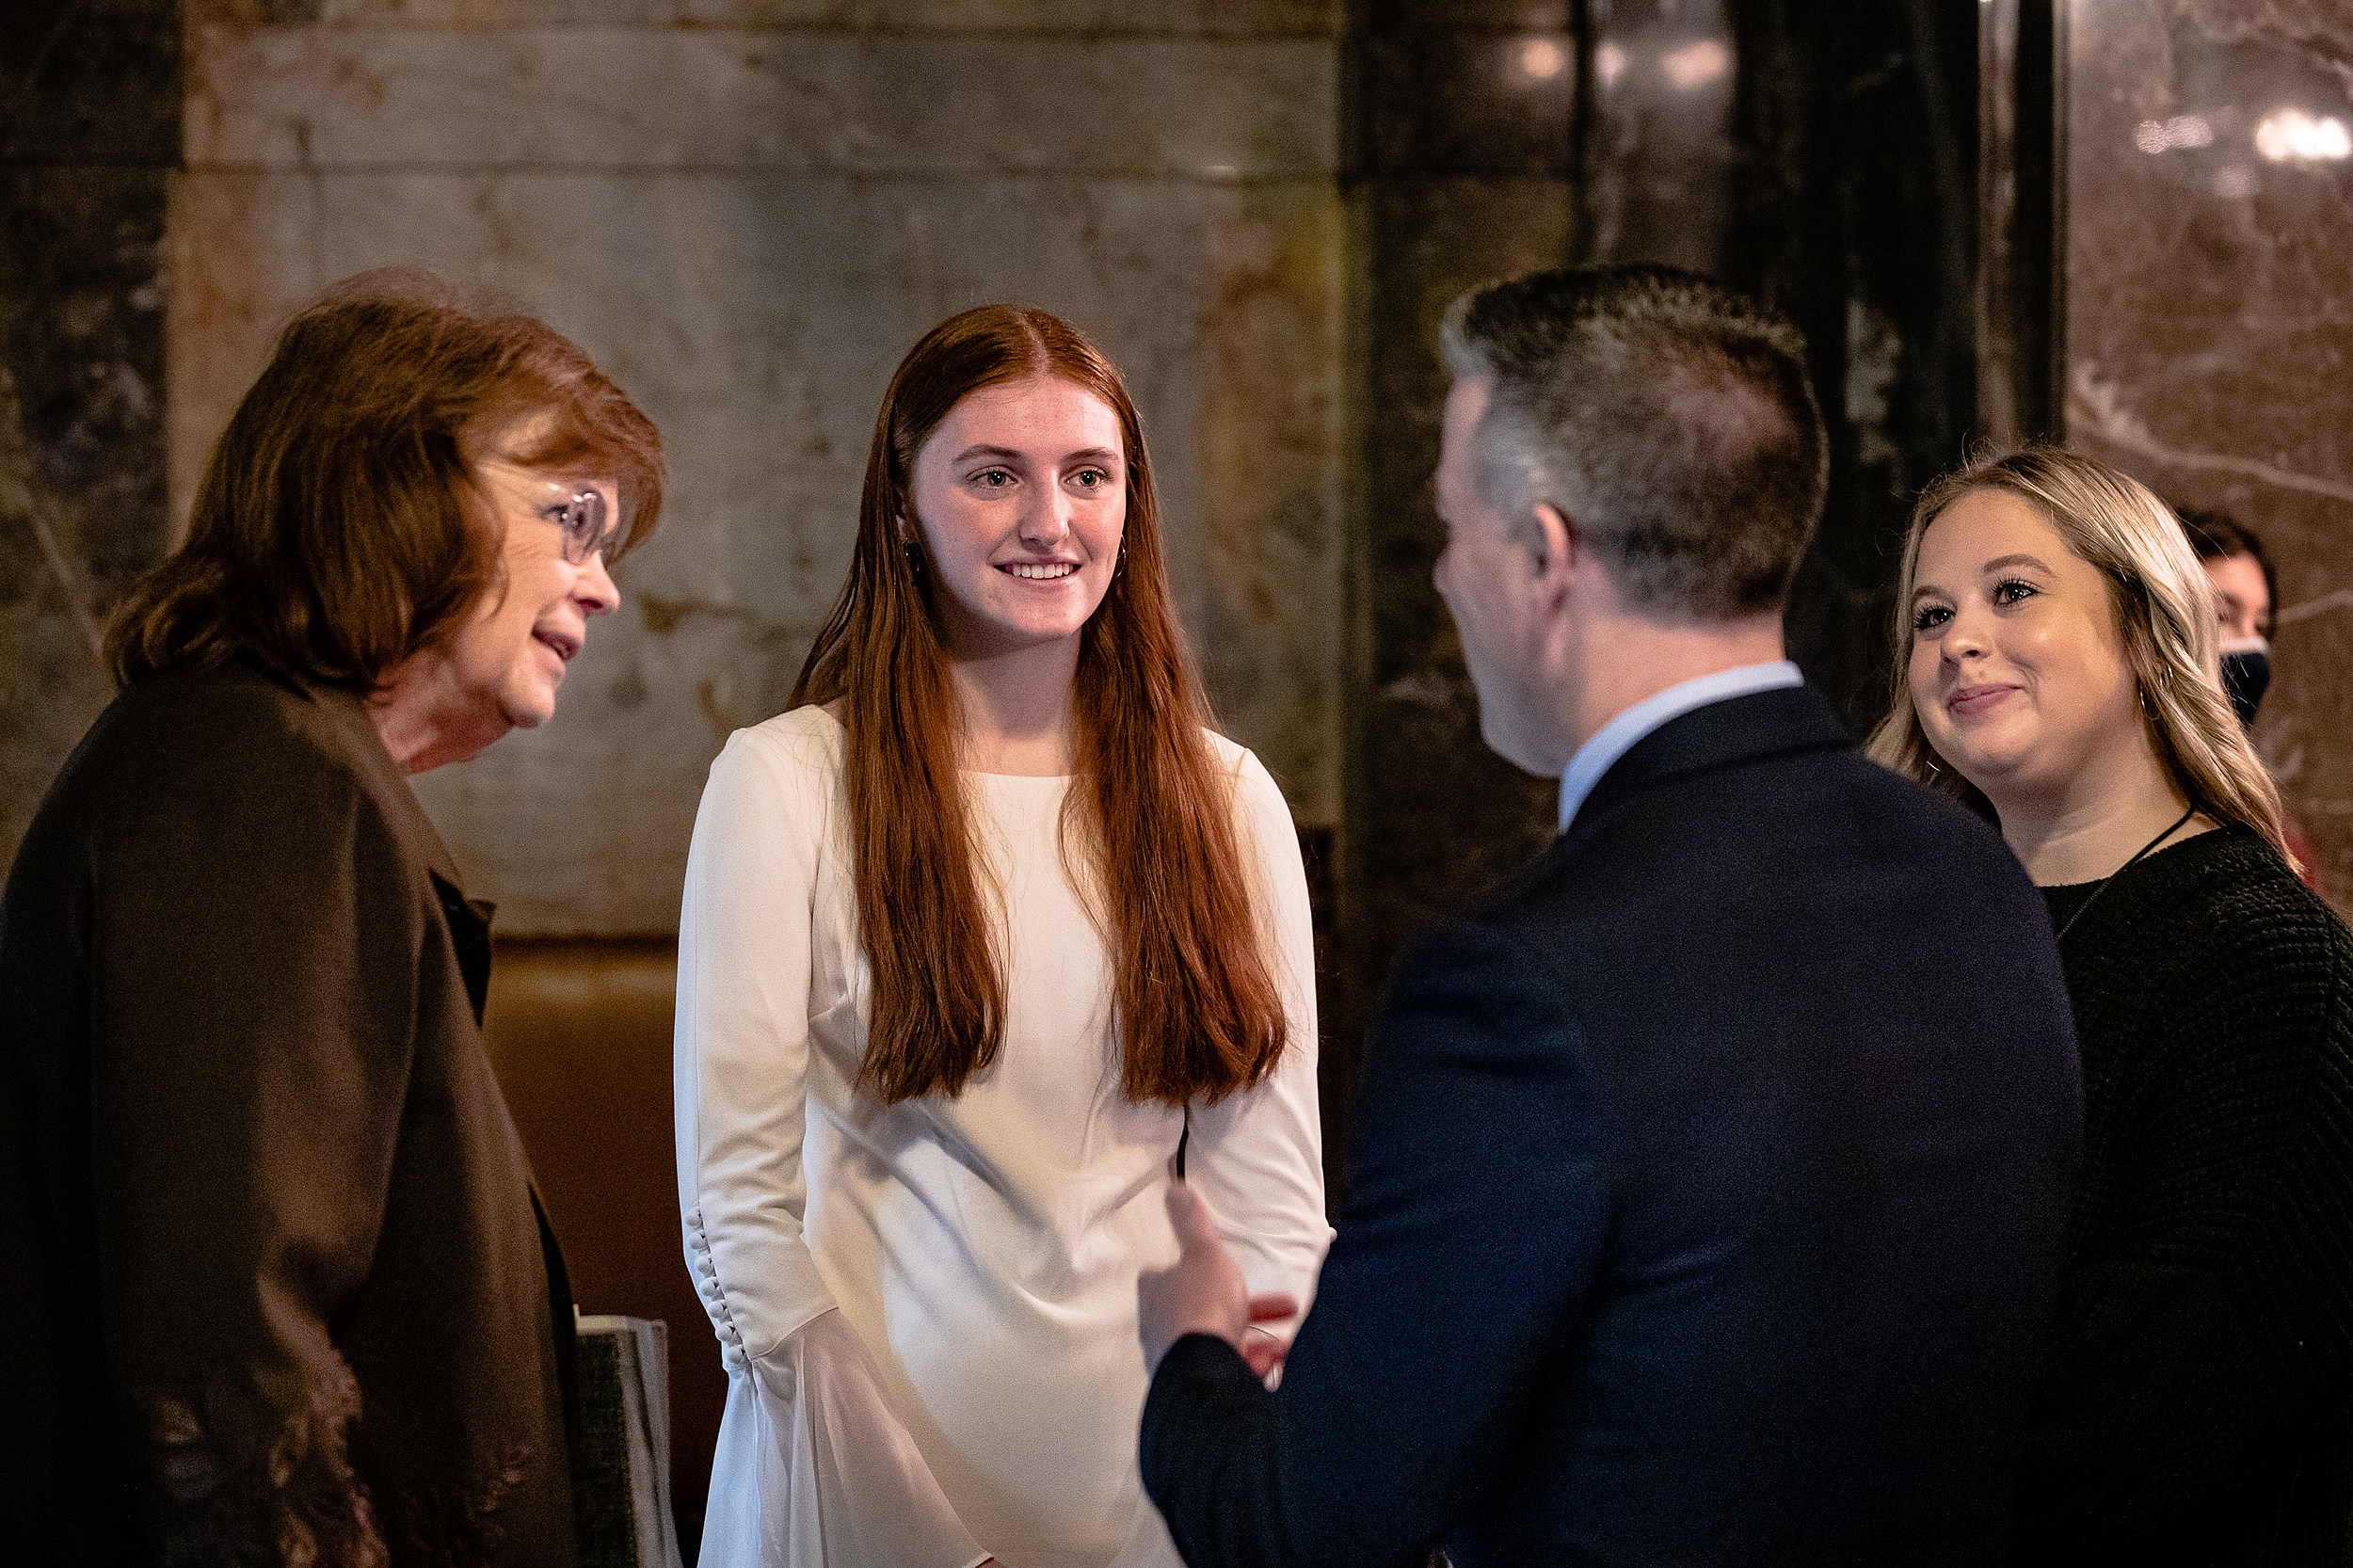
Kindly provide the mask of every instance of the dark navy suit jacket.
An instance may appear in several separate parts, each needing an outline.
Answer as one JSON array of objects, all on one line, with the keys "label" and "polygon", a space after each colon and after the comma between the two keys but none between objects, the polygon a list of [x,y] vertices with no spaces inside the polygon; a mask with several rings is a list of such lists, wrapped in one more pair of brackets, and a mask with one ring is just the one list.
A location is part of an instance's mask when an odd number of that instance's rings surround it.
[{"label": "dark navy suit jacket", "polygon": [[1142,1421],[1143,1477],[1189,1564],[1407,1568],[1442,1543],[1458,1568],[1553,1564],[1977,1563],[2000,1560],[2029,1373],[2053,1296],[2080,1135],[2081,1088],[2067,1000],[2042,902],[1989,830],[1865,760],[1816,694],[1796,688],[1728,699],[1670,720],[1608,771],[1563,836],[1519,882],[1412,952],[1398,971],[1371,1042],[1348,1207],[1277,1393],[1268,1394],[1220,1339],[1187,1336],[1159,1368]]}]

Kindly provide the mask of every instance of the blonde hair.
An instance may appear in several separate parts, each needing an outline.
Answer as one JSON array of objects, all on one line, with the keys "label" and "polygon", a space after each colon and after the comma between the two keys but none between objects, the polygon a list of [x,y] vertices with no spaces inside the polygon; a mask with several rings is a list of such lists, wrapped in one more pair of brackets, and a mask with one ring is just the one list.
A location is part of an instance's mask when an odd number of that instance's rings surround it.
[{"label": "blonde hair", "polygon": [[2211,585],[2177,517],[2151,490],[2122,472],[2062,447],[2039,445],[1978,458],[1930,484],[1916,504],[1905,540],[1897,598],[1891,705],[1867,744],[1873,760],[1988,817],[1993,813],[1984,795],[1933,752],[1920,722],[1909,683],[1913,597],[1922,542],[1929,526],[1964,496],[1983,490],[2003,490],[2026,502],[2059,533],[2073,553],[2103,572],[2125,660],[2134,674],[2153,747],[2187,802],[2212,819],[2246,825],[2265,838],[2290,865],[2277,785],[2247,739],[2220,682],[2217,614]]}]

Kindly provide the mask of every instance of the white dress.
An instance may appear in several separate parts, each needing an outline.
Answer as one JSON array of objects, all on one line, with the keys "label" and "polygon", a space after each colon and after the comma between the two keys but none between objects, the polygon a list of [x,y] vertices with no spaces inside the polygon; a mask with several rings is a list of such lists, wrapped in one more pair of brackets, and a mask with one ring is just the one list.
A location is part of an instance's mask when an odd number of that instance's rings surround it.
[{"label": "white dress", "polygon": [[[843,729],[823,710],[806,707],[735,734],[712,766],[694,833],[681,920],[676,1045],[677,1141],[687,1257],[730,1376],[700,1560],[704,1568],[963,1568],[993,1554],[1009,1568],[1176,1568],[1179,1559],[1141,1487],[1135,1448],[1146,1378],[1136,1321],[1136,1274],[1176,1256],[1161,1192],[1184,1113],[1123,1097],[1107,953],[1063,870],[1057,831],[1067,779],[965,775],[1002,907],[1008,1015],[1000,1056],[952,1098],[933,1096],[889,1108],[853,1087],[867,1037],[869,971],[859,945],[842,784]],[[1284,1289],[1306,1303],[1331,1233],[1322,1213],[1310,919],[1294,829],[1278,789],[1251,753],[1211,737],[1235,783],[1235,815],[1289,1025],[1281,1064],[1261,1087],[1193,1111],[1186,1172],[1217,1216],[1254,1292]]]}]

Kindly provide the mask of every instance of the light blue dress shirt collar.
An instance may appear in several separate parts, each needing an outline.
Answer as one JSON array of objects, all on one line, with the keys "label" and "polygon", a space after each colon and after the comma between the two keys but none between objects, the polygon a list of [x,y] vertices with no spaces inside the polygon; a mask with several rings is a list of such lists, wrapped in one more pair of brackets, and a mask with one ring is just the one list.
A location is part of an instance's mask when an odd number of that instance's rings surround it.
[{"label": "light blue dress shirt collar", "polygon": [[1802,675],[1794,664],[1785,660],[1727,668],[1674,684],[1621,712],[1595,732],[1575,754],[1562,776],[1558,824],[1564,832],[1596,784],[1614,763],[1636,744],[1674,718],[1706,705],[1761,692],[1802,685]]}]

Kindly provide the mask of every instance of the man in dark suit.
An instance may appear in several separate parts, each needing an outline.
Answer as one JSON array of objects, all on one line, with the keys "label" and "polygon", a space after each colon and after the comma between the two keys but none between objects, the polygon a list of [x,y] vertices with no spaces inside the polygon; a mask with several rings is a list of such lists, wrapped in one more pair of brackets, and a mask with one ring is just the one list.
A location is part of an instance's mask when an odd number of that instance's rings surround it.
[{"label": "man in dark suit", "polygon": [[1646,266],[1537,274],[1458,301],[1445,337],[1453,374],[1436,494],[1450,535],[1435,577],[1460,629],[1490,745],[1529,771],[1561,776],[1561,837],[1518,881],[1422,943],[1400,966],[1371,1042],[1348,1208],[1274,1393],[1237,1351],[1255,1312],[1203,1207],[1179,1185],[1170,1194],[1184,1257],[1142,1285],[1144,1346],[1158,1366],[1141,1427],[1144,1480],[1189,1563],[1405,1568],[1442,1545],[1458,1568],[1540,1564],[1980,1563],[2000,1560],[2027,1377],[2056,1275],[2079,1133],[2080,1086],[2066,998],[2041,903],[1993,833],[1868,762],[1783,654],[1779,610],[1825,491],[1825,440],[1793,328],[1705,279]]}]

